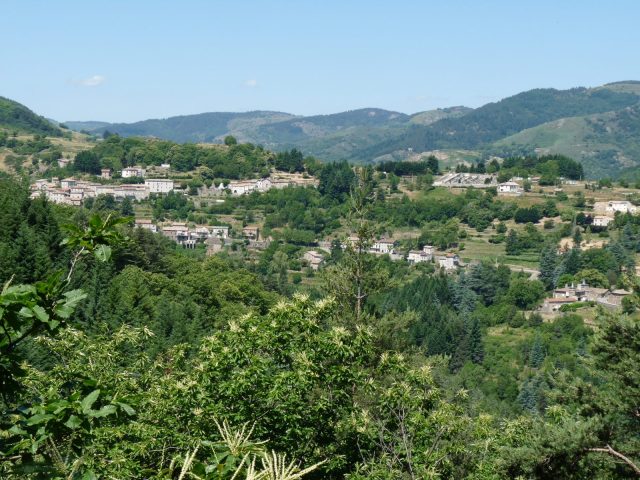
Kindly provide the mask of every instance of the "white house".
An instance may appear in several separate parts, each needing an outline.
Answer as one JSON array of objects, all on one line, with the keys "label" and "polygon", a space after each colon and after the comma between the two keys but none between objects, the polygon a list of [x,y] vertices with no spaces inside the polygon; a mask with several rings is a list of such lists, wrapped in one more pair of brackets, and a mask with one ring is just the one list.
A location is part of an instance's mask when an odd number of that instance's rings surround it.
[{"label": "white house", "polygon": [[173,180],[167,179],[145,179],[145,187],[147,187],[150,193],[167,193],[174,190],[174,184]]},{"label": "white house", "polygon": [[448,254],[441,256],[436,256],[436,262],[439,267],[443,268],[448,271],[455,270],[460,264],[460,260],[457,254],[448,253]]},{"label": "white house", "polygon": [[80,206],[82,203],[84,196],[84,188],[80,187],[72,187],[70,190],[69,199],[71,204],[73,205]]},{"label": "white house", "polygon": [[421,250],[412,250],[408,252],[407,261],[412,264],[429,262],[431,260],[432,256]]},{"label": "white house", "polygon": [[106,179],[111,179],[112,175],[111,174],[111,169],[107,169],[109,168],[105,169],[101,169],[101,178]]},{"label": "white house", "polygon": [[317,270],[324,259],[324,256],[318,252],[314,250],[309,250],[303,255],[303,259],[307,261],[309,265],[313,270]]},{"label": "white house", "polygon": [[228,238],[229,234],[229,227],[227,226],[214,226],[212,227],[211,228],[211,236],[214,237],[224,239]]},{"label": "white house", "polygon": [[66,204],[70,203],[70,194],[64,190],[58,189],[51,189],[47,191],[47,197],[51,202],[61,204]]},{"label": "white house", "polygon": [[607,213],[611,214],[615,214],[616,212],[627,213],[635,214],[638,208],[632,204],[628,201],[608,201],[605,209]]},{"label": "white house", "polygon": [[593,219],[592,225],[598,227],[607,227],[609,223],[610,223],[614,220],[610,217],[604,216],[595,216]]},{"label": "white house", "polygon": [[435,253],[435,248],[431,245],[427,245],[423,246],[423,252],[433,257],[434,251]]},{"label": "white house", "polygon": [[238,182],[230,182],[228,186],[229,189],[233,195],[243,195],[251,192],[256,189],[256,181],[240,181]]},{"label": "white house", "polygon": [[135,226],[138,228],[146,229],[151,231],[155,233],[157,232],[157,226],[153,223],[151,219],[136,219],[135,222]]},{"label": "white house", "polygon": [[269,190],[273,185],[270,179],[266,178],[262,178],[264,179],[260,179],[255,182],[255,188],[259,191],[264,192]]},{"label": "white house", "polygon": [[74,177],[71,177],[61,180],[60,185],[63,189],[74,187],[76,186],[77,181]]},{"label": "white house", "polygon": [[517,183],[513,181],[507,181],[509,182],[499,183],[497,190],[499,194],[521,195],[523,191],[522,187]]},{"label": "white house", "polygon": [[140,167],[136,166],[134,167],[129,167],[123,168],[122,172],[121,173],[122,178],[140,177],[144,177],[145,171],[145,170]]},{"label": "white house", "polygon": [[393,240],[385,239],[381,239],[373,242],[373,250],[379,253],[384,254],[389,254],[394,252],[394,246],[395,242]]}]

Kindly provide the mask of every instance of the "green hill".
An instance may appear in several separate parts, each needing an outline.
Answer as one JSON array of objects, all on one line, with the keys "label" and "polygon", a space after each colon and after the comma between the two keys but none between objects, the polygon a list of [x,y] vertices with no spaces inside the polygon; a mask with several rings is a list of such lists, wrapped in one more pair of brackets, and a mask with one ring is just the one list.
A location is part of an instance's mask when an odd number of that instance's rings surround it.
[{"label": "green hill", "polygon": [[570,90],[538,89],[521,93],[494,103],[489,103],[462,116],[445,118],[428,125],[413,125],[399,136],[388,140],[358,153],[357,159],[375,158],[399,150],[410,148],[416,151],[457,148],[470,149],[479,147],[547,122],[562,118],[600,113],[617,110],[636,104],[640,98],[636,93],[601,88],[595,89],[575,88]]},{"label": "green hill", "polygon": [[37,134],[49,136],[59,136],[63,133],[58,127],[54,125],[45,118],[36,114],[25,106],[17,102],[0,96],[0,129],[4,129],[24,133]]},{"label": "green hill", "polygon": [[303,117],[280,112],[208,113],[142,121],[128,124],[123,123],[111,124],[100,122],[85,122],[69,121],[65,123],[74,130],[85,130],[100,134],[107,131],[125,136],[150,136],[180,142],[221,142],[225,135],[235,135],[240,141],[260,144],[274,150],[298,148],[309,154],[327,160],[337,160],[357,156],[360,151],[400,135],[413,124],[424,125],[452,116],[461,116],[472,110],[465,107],[454,107],[418,113],[412,116],[397,112],[374,108],[366,108],[333,114]]},{"label": "green hill", "polygon": [[421,112],[411,115],[375,108],[367,108],[327,115],[297,116],[286,113],[260,111],[241,113],[207,113],[144,121],[128,124],[104,124],[96,122],[65,122],[73,129],[89,129],[94,123],[96,134],[107,130],[125,136],[150,136],[181,142],[221,142],[225,135],[235,135],[240,141],[263,145],[269,149],[279,151],[295,147],[322,160],[347,160],[366,163],[395,158],[412,158],[424,152],[438,151],[444,158],[461,159],[459,152],[474,158],[490,155],[502,156],[523,153],[558,153],[568,155],[583,162],[588,176],[612,175],[634,166],[640,156],[638,141],[640,130],[637,123],[640,81],[613,82],[596,88],[575,88],[567,90],[545,89],[530,90],[478,108],[454,107]]},{"label": "green hill", "polygon": [[[234,132],[253,128],[266,123],[277,122],[289,119],[294,116],[286,113],[263,111],[254,111],[244,113],[222,112],[215,112],[172,117],[165,119],[153,119],[130,123],[118,123],[108,124],[92,131],[92,133],[102,133],[107,130],[112,133],[116,133],[122,136],[144,136],[155,137],[178,142],[207,142],[214,143],[220,141],[224,136]],[[79,122],[68,122],[74,124]]]},{"label": "green hill", "polygon": [[522,149],[529,149],[541,154],[552,153],[560,153],[579,160],[583,163],[585,170],[591,177],[616,176],[626,169],[640,164],[640,105],[637,104],[617,111],[585,116],[564,118],[525,130],[496,142],[495,146],[513,150]]},{"label": "green hill", "polygon": [[69,121],[63,123],[72,130],[80,132],[81,131],[85,131],[90,132],[110,125],[109,122],[97,121]]}]

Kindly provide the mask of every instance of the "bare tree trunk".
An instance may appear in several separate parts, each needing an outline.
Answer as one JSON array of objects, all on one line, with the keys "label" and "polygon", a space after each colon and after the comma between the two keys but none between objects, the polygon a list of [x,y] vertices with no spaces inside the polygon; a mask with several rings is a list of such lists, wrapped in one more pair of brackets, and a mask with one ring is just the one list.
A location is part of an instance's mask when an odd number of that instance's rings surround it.
[{"label": "bare tree trunk", "polygon": [[610,445],[606,445],[606,447],[602,448],[590,448],[586,451],[593,452],[599,452],[606,453],[622,460],[623,461],[634,470],[636,476],[640,478],[640,468],[635,464],[627,457],[619,452],[615,451]]}]

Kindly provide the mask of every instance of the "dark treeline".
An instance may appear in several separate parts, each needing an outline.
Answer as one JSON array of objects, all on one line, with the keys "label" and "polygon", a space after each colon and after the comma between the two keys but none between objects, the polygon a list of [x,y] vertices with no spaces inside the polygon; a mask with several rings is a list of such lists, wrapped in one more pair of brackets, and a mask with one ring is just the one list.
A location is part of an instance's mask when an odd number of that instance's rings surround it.
[{"label": "dark treeline", "polygon": [[409,161],[385,161],[378,163],[375,167],[377,171],[391,173],[398,176],[415,175],[423,175],[427,173],[434,175],[439,174],[439,162],[435,156],[429,156],[425,161],[424,159],[415,162]]}]

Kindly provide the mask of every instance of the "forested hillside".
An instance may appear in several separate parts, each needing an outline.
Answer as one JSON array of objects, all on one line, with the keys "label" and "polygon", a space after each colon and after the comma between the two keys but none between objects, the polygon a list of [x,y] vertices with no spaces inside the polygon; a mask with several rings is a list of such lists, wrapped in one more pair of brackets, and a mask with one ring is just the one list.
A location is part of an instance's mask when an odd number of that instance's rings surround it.
[{"label": "forested hillside", "polygon": [[43,117],[39,116],[20,103],[14,101],[0,96],[0,129],[4,129],[18,133],[25,133],[54,136],[59,136],[63,133],[60,129]]},{"label": "forested hillside", "polygon": [[[146,136],[169,140],[176,142],[221,142],[225,135],[233,134],[265,124],[287,120],[293,117],[293,115],[277,112],[258,111],[242,113],[216,112],[172,117],[165,119],[156,119],[146,120],[129,124],[122,123],[106,124],[90,131],[101,134],[106,131],[124,136]],[[82,122],[70,122],[70,126],[87,126]]]},{"label": "forested hillside", "polygon": [[[477,160],[493,155],[505,156],[519,154],[546,153],[567,155],[582,161],[589,176],[596,177],[605,173],[616,175],[619,171],[635,165],[637,132],[635,119],[640,92],[637,83],[629,81],[609,84],[595,88],[576,88],[568,90],[535,89],[474,109],[456,107],[433,110],[410,115],[374,108],[368,108],[334,114],[303,117],[273,112],[213,113],[183,116],[160,120],[149,120],[128,124],[99,124],[90,130],[98,135],[107,131],[125,136],[149,136],[181,142],[222,142],[225,136],[230,134],[242,141],[254,143],[276,151],[296,148],[326,161],[347,160],[365,163],[396,158],[405,158],[414,153],[438,150],[462,159],[468,156]],[[91,122],[68,122],[73,129],[87,128]],[[467,152],[461,156],[459,150]]]},{"label": "forested hillside", "polygon": [[584,116],[565,118],[527,129],[496,142],[496,147],[514,151],[521,149],[543,153],[554,152],[581,159],[583,164],[592,177],[615,176],[625,169],[638,165],[638,158],[640,158],[640,108],[637,104],[617,111]]},{"label": "forested hillside", "polygon": [[[638,472],[640,329],[634,302],[624,303],[626,314],[601,310],[587,322],[579,306],[549,321],[535,311],[548,290],[580,278],[633,289],[635,301],[640,290],[633,272],[640,225],[635,215],[617,215],[605,246],[557,252],[556,243],[569,234],[577,238],[587,219],[572,212],[568,221],[544,234],[533,224],[543,216],[556,218],[566,207],[552,198],[527,206],[472,188],[459,195],[431,188],[429,177],[439,169],[434,157],[425,163],[385,164],[387,174],[342,163],[318,166],[319,188],[288,188],[236,197],[198,209],[184,197],[184,211],[171,208],[172,194],[151,199],[156,216],[222,215],[226,210],[254,220],[259,211],[274,241],[257,254],[244,242],[206,258],[202,249],[186,249],[160,235],[132,226],[131,203],[98,198],[79,207],[53,205],[42,197],[31,199],[27,187],[15,178],[0,179],[0,279],[5,285],[0,295],[0,477],[5,478],[186,478],[225,479],[351,479],[633,478]],[[419,228],[420,236],[403,238],[400,249],[429,244],[448,249],[473,240],[471,233],[491,230],[496,242],[505,242],[512,261],[520,250],[540,254],[539,280],[499,262],[481,261],[449,274],[432,263],[411,265],[368,251],[378,234],[392,228]],[[299,250],[322,235],[344,228],[358,236],[349,242],[334,241],[321,270],[300,275]],[[579,164],[558,156],[508,160],[501,173],[534,171],[579,176]],[[128,158],[136,149],[150,155],[164,151],[159,141],[113,137],[95,147],[96,158]],[[399,192],[397,177],[409,173],[421,190],[414,200]],[[574,204],[586,202],[576,194]]]},{"label": "forested hillside", "polygon": [[359,158],[374,157],[411,147],[416,151],[453,148],[475,148],[549,121],[566,117],[571,117],[618,110],[636,104],[640,97],[633,93],[614,92],[607,89],[590,90],[585,88],[578,88],[570,90],[539,89],[521,93],[498,102],[485,105],[459,118],[444,119],[427,126],[414,126],[398,138],[390,140],[358,153]]}]

